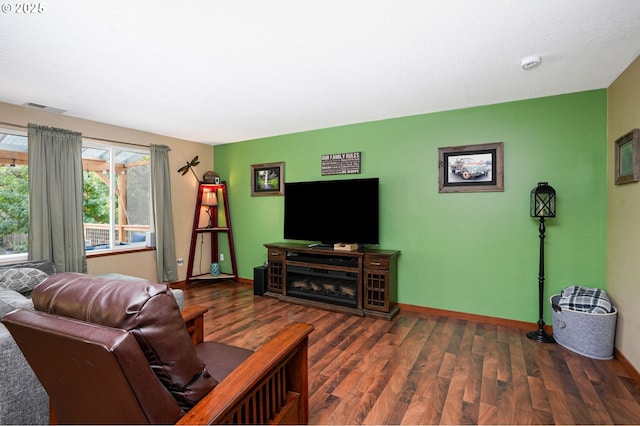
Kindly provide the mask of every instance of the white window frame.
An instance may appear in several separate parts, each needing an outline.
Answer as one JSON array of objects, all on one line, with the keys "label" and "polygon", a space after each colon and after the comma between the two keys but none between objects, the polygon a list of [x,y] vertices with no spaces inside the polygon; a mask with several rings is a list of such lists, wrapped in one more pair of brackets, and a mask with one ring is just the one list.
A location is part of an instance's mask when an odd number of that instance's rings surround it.
[{"label": "white window frame", "polygon": [[[109,198],[109,248],[97,249],[87,251],[87,256],[93,253],[104,253],[130,250],[143,248],[148,246],[147,241],[132,243],[125,245],[115,245],[115,218],[116,214],[115,210],[114,193],[116,175],[114,151],[119,150],[123,150],[130,152],[150,155],[150,149],[143,149],[113,144],[96,142],[89,139],[83,139],[83,148],[88,148],[105,150],[109,152],[109,185],[110,189]],[[153,222],[151,200],[151,194],[149,191],[149,212],[150,232],[153,232]]]},{"label": "white window frame", "polygon": [[[0,255],[0,264],[6,264],[20,262],[28,260],[28,252],[24,252],[26,253],[8,254],[4,255]],[[3,128],[0,128],[0,133],[12,135],[17,136],[21,136],[27,138],[28,136],[27,132],[19,130]]]}]

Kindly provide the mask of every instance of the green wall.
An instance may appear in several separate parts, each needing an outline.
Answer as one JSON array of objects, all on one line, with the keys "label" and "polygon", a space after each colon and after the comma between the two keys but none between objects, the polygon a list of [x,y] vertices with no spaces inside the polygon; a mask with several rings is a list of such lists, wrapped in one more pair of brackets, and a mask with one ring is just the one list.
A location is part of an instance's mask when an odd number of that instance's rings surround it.
[{"label": "green wall", "polygon": [[[538,221],[529,217],[529,192],[540,181],[547,181],[556,189],[558,200],[558,218],[547,220],[546,255],[546,300],[566,286],[578,284],[605,287],[606,164],[606,93],[605,89],[593,91],[351,125],[223,145],[214,146],[215,169],[229,185],[233,230],[240,277],[252,279],[254,267],[262,264],[266,258],[264,243],[283,241],[283,197],[250,197],[250,164],[285,161],[285,181],[321,180],[321,154],[362,151],[362,174],[324,178],[380,177],[381,206],[381,248],[401,250],[399,265],[399,303],[533,322],[537,321]],[[504,192],[476,193],[438,193],[438,148],[504,141]],[[328,200],[316,209],[336,209]],[[547,324],[551,318],[545,302]]]}]

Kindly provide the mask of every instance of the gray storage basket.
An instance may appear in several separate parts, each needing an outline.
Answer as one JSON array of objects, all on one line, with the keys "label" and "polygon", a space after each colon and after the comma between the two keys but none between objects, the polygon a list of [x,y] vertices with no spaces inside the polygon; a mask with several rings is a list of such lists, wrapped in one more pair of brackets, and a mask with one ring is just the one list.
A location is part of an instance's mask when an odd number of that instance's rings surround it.
[{"label": "gray storage basket", "polygon": [[613,358],[615,334],[617,315],[617,310],[612,306],[613,312],[604,314],[583,312],[562,308],[558,305],[561,295],[557,294],[551,297],[553,326],[553,336],[558,344],[578,354],[597,359],[606,360]]}]

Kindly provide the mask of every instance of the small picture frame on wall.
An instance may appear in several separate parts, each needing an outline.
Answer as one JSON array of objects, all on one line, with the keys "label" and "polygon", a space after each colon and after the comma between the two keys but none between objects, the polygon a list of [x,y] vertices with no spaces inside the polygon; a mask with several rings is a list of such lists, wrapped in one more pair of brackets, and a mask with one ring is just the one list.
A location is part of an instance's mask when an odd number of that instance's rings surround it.
[{"label": "small picture frame on wall", "polygon": [[251,165],[251,196],[280,196],[284,195],[284,162],[278,162],[276,163],[268,163]]},{"label": "small picture frame on wall", "polygon": [[622,136],[615,141],[615,184],[617,185],[640,181],[640,163],[639,159],[640,139],[640,129],[636,128]]},{"label": "small picture frame on wall", "polygon": [[439,192],[443,193],[466,192],[499,192],[504,191],[504,183],[503,174],[504,170],[503,157],[503,142],[490,143],[473,145],[438,148],[439,164]]}]

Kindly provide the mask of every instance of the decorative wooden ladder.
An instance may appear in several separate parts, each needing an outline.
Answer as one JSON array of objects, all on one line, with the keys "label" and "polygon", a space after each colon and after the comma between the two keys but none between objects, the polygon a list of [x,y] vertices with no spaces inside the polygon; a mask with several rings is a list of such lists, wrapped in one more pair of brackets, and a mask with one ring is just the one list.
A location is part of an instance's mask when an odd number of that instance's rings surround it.
[{"label": "decorative wooden ladder", "polygon": [[[214,184],[199,182],[197,197],[195,208],[187,269],[186,282],[186,286],[195,281],[204,280],[231,279],[235,282],[238,282],[238,275],[231,221],[226,181]],[[209,236],[211,248],[211,263],[219,263],[219,259],[218,234],[226,234],[228,239],[229,254],[232,273],[220,273],[220,275],[213,276],[210,272],[210,264],[207,265],[207,272],[194,275],[193,270],[197,239],[199,235],[204,239],[207,234]],[[200,227],[201,209],[204,206],[208,206],[209,221],[207,227]],[[225,220],[222,226],[219,224],[218,211],[221,202],[224,213]],[[209,205],[213,204],[208,193],[214,193],[216,200],[215,205]]]}]

